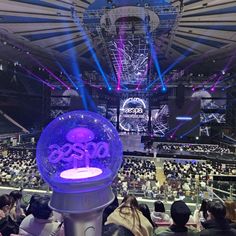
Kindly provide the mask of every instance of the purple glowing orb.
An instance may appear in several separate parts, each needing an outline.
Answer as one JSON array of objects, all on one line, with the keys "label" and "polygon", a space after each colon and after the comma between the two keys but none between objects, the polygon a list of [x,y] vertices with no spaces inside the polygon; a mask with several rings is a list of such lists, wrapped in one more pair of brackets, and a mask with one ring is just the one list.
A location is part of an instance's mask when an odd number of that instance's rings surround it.
[{"label": "purple glowing orb", "polygon": [[83,128],[79,127],[81,128],[75,128],[69,131],[66,135],[67,142],[68,141],[74,143],[85,143],[89,142],[93,140],[95,136],[93,132],[89,129],[87,128]]},{"label": "purple glowing orb", "polygon": [[84,179],[94,177],[99,175],[102,174],[102,170],[100,168],[90,167],[84,167],[82,168],[77,168],[66,170],[62,172],[61,171],[60,177],[66,179],[76,179],[76,180],[80,179]]},{"label": "purple glowing orb", "polygon": [[92,190],[95,188],[102,188],[106,185],[109,185],[115,177],[119,169],[122,162],[122,154],[123,156],[122,145],[118,133],[114,126],[107,120],[99,114],[87,111],[71,111],[73,112],[65,113],[54,120],[43,130],[37,145],[37,153],[36,155],[38,168],[44,180],[50,185],[54,192],[67,193],[75,194]]}]

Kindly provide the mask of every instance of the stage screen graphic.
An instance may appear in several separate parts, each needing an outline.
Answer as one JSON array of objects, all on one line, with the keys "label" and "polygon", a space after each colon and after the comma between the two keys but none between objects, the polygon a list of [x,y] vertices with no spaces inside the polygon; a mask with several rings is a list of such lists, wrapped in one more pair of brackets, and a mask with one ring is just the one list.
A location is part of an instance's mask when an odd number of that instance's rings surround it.
[{"label": "stage screen graphic", "polygon": [[117,108],[112,107],[108,107],[107,110],[107,118],[116,128],[117,122]]},{"label": "stage screen graphic", "polygon": [[148,65],[148,58],[150,47],[145,38],[143,37],[132,35],[131,39],[126,37],[124,38],[120,38],[113,39],[107,43],[110,53],[111,60],[114,67],[117,78],[120,78],[121,84],[142,84],[147,82],[146,77],[147,79]]},{"label": "stage screen graphic", "polygon": [[120,109],[119,126],[121,131],[144,132],[147,132],[148,127],[148,104],[147,99],[145,99],[137,97],[128,97],[130,98],[122,99],[120,102]]},{"label": "stage screen graphic", "polygon": [[154,109],[151,112],[151,121],[153,134],[161,137],[164,136],[169,129],[168,118],[169,120],[169,108],[167,104],[163,105],[160,105],[160,108]]},{"label": "stage screen graphic", "polygon": [[[68,90],[55,90],[51,91],[50,104],[50,110],[49,115],[50,113],[50,118],[53,119],[64,113],[69,111],[70,110],[77,109],[77,101],[80,100],[81,100],[79,95],[77,91],[72,89]],[[76,108],[73,108],[73,106],[76,106]],[[79,106],[82,107],[82,105]]]},{"label": "stage screen graphic", "polygon": [[199,136],[200,120],[200,100],[198,99],[185,99],[185,100],[181,107],[178,107],[175,100],[169,101],[170,118],[169,121],[170,131],[172,132],[169,132],[170,136],[177,137],[194,137]]},{"label": "stage screen graphic", "polygon": [[97,105],[97,112],[101,115],[106,118],[106,108],[107,110],[106,104],[101,104]]}]

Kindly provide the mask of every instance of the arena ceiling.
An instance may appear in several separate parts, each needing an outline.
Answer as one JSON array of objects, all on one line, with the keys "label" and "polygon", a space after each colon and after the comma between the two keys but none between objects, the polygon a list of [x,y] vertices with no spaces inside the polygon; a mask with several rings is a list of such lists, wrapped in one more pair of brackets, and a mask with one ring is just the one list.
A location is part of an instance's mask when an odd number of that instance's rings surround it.
[{"label": "arena ceiling", "polygon": [[[103,77],[110,73],[114,76],[117,83],[121,80],[125,83],[132,83],[136,85],[144,82],[139,77],[146,77],[151,73],[155,74],[168,72],[173,69],[193,71],[200,73],[213,73],[217,70],[233,70],[236,52],[236,0],[226,0],[106,0],[0,0],[0,41],[1,59],[15,60],[27,64],[32,63],[48,65],[61,65],[68,69],[68,64],[78,62],[81,69],[92,67],[96,69]],[[142,58],[136,57],[142,53]],[[150,68],[155,68],[152,72]]]}]

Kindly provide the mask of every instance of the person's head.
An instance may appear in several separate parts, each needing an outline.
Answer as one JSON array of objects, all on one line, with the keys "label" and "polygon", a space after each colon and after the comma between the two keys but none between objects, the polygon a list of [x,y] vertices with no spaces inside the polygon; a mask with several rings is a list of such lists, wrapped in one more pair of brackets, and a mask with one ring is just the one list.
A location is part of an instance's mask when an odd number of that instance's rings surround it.
[{"label": "person's head", "polygon": [[149,208],[147,204],[139,204],[139,209],[142,213],[149,221],[154,227],[154,223],[152,222]]},{"label": "person's head", "polygon": [[137,198],[136,200],[135,196],[131,195],[126,195],[128,196],[125,196],[122,202],[124,205],[129,206],[132,208],[137,208],[137,210],[139,206],[138,203]]},{"label": "person's head", "polygon": [[2,210],[5,214],[9,214],[10,211],[12,207],[12,197],[11,197],[7,194],[3,194],[5,195],[1,195],[0,198],[0,210]]},{"label": "person's head", "polygon": [[40,197],[33,202],[32,205],[32,209],[31,207],[32,214],[35,218],[42,219],[48,219],[52,214],[52,210],[49,206],[48,204],[50,199],[48,196],[43,196],[45,197]]},{"label": "person's head", "polygon": [[29,207],[31,205],[42,196],[38,195],[40,194],[33,194],[30,199],[29,203]]},{"label": "person's head", "polygon": [[171,206],[170,213],[171,211],[171,216],[173,220],[174,223],[179,226],[185,226],[188,221],[191,214],[191,212],[189,208],[185,203],[184,201],[178,200],[180,201],[175,201]]},{"label": "person's head", "polygon": [[207,208],[209,215],[210,219],[221,220],[225,218],[226,214],[226,208],[222,202],[218,200],[214,200],[208,203],[208,210]]},{"label": "person's head", "polygon": [[208,216],[207,212],[209,200],[207,199],[203,199],[201,205],[201,206],[199,210],[199,211],[203,212],[203,215],[206,220]]},{"label": "person's head", "polygon": [[236,202],[234,201],[227,200],[226,202],[225,200],[226,214],[226,218],[236,223]]},{"label": "person's head", "polygon": [[[138,219],[138,223],[139,227],[141,227],[141,223],[140,218],[138,212],[139,207],[137,199],[133,196],[131,195],[129,195],[125,197],[125,201],[123,198],[123,203],[120,205],[119,210],[119,214],[123,216],[122,217],[126,218],[127,217],[129,218],[130,216],[133,220],[133,224],[132,226],[133,228],[135,224],[135,220],[136,218]],[[129,209],[128,211],[126,210]]]},{"label": "person's head", "polygon": [[15,202],[21,200],[22,196],[22,192],[18,190],[13,190],[15,191],[10,192],[10,194],[9,194],[12,198],[14,201]]},{"label": "person's head", "polygon": [[134,235],[131,231],[124,227],[120,225],[112,224],[106,224],[108,225],[104,225],[103,228],[102,236],[134,236]]},{"label": "person's head", "polygon": [[160,201],[155,201],[154,204],[154,211],[156,212],[160,212],[164,213],[165,212],[165,208],[163,203]]}]

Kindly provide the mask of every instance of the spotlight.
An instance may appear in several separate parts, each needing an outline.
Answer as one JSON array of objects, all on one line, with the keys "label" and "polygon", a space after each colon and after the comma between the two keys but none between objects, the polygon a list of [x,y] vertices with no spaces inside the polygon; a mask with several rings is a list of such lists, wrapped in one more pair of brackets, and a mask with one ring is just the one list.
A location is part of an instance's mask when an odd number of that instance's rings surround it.
[{"label": "spotlight", "polygon": [[117,87],[117,90],[120,91],[120,87]]},{"label": "spotlight", "polygon": [[161,90],[163,91],[161,92],[166,92],[167,90],[167,89],[164,85]]},{"label": "spotlight", "polygon": [[197,135],[196,140],[199,140],[199,137]]},{"label": "spotlight", "polygon": [[110,87],[108,87],[108,90],[111,91],[113,89]]},{"label": "spotlight", "polygon": [[138,86],[136,89],[137,90],[139,90]]},{"label": "spotlight", "polygon": [[192,91],[195,91],[195,88],[193,86]]},{"label": "spotlight", "polygon": [[215,87],[213,87],[210,89],[213,93],[215,91]]},{"label": "spotlight", "polygon": [[225,75],[225,70],[223,70],[221,71],[222,75]]}]

